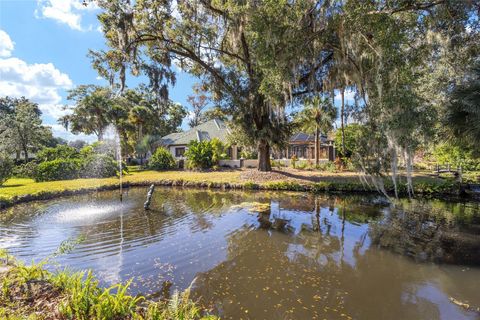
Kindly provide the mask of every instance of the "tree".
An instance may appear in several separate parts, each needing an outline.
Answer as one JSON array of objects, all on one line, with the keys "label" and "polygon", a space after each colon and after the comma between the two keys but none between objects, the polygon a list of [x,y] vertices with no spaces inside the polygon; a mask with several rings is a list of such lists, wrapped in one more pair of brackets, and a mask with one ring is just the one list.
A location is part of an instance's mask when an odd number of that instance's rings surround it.
[{"label": "tree", "polygon": [[[322,70],[332,55],[323,55],[319,50],[318,40],[324,28],[313,20],[327,17],[330,13],[324,10],[326,5],[318,5],[308,0],[292,1],[248,1],[244,2],[194,1],[181,2],[148,0],[131,3],[127,0],[98,1],[104,11],[99,17],[110,51],[96,53],[98,65],[104,66],[107,56],[116,58],[112,71],[116,72],[123,88],[127,70],[138,76],[141,72],[149,77],[152,87],[166,88],[166,82],[171,82],[171,68],[174,61],[184,70],[200,78],[206,84],[213,100],[219,103],[232,117],[232,122],[246,134],[251,142],[257,146],[259,157],[259,170],[270,171],[270,146],[284,143],[289,136],[288,127],[285,122],[284,108],[292,98],[322,87]],[[154,66],[153,73],[144,68]]]},{"label": "tree", "polygon": [[83,140],[78,139],[76,140],[70,141],[68,144],[69,146],[74,148],[78,150],[80,150],[87,145],[87,142]]},{"label": "tree", "polygon": [[448,135],[451,141],[457,142],[471,149],[480,157],[480,148],[478,147],[480,139],[480,63],[473,68],[471,73],[465,82],[455,87],[450,96],[450,101],[447,105],[443,123],[447,129]]},{"label": "tree", "polygon": [[343,131],[338,129],[335,134],[335,145],[339,146],[344,142],[344,147],[339,150],[341,157],[347,158],[351,158],[353,154],[358,153],[358,144],[361,142],[363,126],[359,124],[355,123],[350,124],[345,126]]},{"label": "tree", "polygon": [[94,85],[81,85],[76,88],[70,90],[67,99],[73,101],[75,106],[71,107],[65,107],[73,112],[62,117],[58,121],[68,130],[75,134],[82,133],[89,135],[91,134],[95,134],[99,141],[103,140],[105,130],[109,123],[109,113],[112,108],[112,101],[111,99],[112,93],[110,89]]},{"label": "tree", "polygon": [[2,117],[0,120],[0,140],[5,142],[2,146],[9,152],[16,151],[17,157],[22,151],[24,156],[25,162],[28,162],[30,152],[34,152],[40,148],[46,140],[52,137],[51,128],[42,125],[41,112],[37,104],[30,101],[23,97],[18,99],[6,97],[0,99],[0,110]]},{"label": "tree", "polygon": [[228,121],[228,117],[224,110],[222,110],[222,108],[218,106],[214,106],[214,107],[208,109],[203,112],[201,116],[201,122],[206,122],[210,120],[216,119],[224,121]]},{"label": "tree", "polygon": [[195,84],[193,87],[194,94],[187,97],[187,100],[193,109],[191,117],[189,120],[189,126],[192,128],[198,126],[202,121],[202,113],[204,109],[208,103],[208,98],[205,93],[203,89],[200,84]]},{"label": "tree", "polygon": [[317,166],[319,163],[320,137],[320,133],[326,134],[333,128],[333,124],[337,117],[337,110],[328,98],[317,96],[305,99],[305,108],[297,114],[295,120],[300,128],[308,133],[314,132],[315,138],[315,162]]},{"label": "tree", "polygon": [[163,136],[177,130],[186,114],[185,107],[170,101],[158,101],[157,97],[144,86],[132,89],[125,89],[121,95],[117,95],[111,88],[89,85],[82,85],[70,91],[68,98],[75,102],[74,106],[69,108],[71,112],[58,120],[74,133],[96,134],[99,141],[104,139],[105,131],[108,126],[113,126],[120,138],[123,153],[127,154],[135,152],[138,143],[142,140],[144,135]]}]

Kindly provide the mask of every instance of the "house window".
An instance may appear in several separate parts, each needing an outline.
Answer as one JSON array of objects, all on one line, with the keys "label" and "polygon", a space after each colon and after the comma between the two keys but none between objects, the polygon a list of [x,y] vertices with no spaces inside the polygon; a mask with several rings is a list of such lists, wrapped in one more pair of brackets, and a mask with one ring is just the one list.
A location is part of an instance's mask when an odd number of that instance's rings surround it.
[{"label": "house window", "polygon": [[232,147],[228,147],[230,148],[227,148],[227,158],[231,159],[232,157]]},{"label": "house window", "polygon": [[177,147],[179,148],[175,148],[175,156],[178,157],[183,157],[185,152],[185,147]]}]

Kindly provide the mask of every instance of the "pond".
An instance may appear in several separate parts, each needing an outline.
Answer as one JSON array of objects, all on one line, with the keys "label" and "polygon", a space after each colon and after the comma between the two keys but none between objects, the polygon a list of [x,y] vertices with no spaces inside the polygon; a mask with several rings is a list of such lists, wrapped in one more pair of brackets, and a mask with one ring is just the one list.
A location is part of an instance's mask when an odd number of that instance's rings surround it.
[{"label": "pond", "polygon": [[104,192],[20,205],[0,212],[0,245],[24,261],[38,261],[53,254],[65,240],[83,240],[71,250],[55,258],[49,269],[69,267],[74,270],[92,269],[104,286],[133,279],[131,293],[141,293],[155,299],[167,296],[177,289],[182,290],[191,285],[194,297],[204,306],[226,319],[478,319],[480,303],[480,208],[479,202],[453,202],[437,200],[401,200],[392,205],[380,196],[367,195],[314,195],[305,193],[220,191],[166,188],[156,188],[149,212],[143,209],[147,188],[132,188],[125,193],[122,204],[118,199],[118,192]]}]

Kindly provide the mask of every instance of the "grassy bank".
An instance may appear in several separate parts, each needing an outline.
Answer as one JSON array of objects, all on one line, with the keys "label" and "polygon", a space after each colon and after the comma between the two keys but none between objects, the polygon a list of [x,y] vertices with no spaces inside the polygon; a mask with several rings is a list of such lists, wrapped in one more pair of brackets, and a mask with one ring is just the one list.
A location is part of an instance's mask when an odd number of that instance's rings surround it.
[{"label": "grassy bank", "polygon": [[[286,169],[269,173],[262,173],[255,170],[237,170],[202,172],[178,171],[138,171],[134,169],[124,176],[123,183],[132,186],[145,186],[153,183],[157,185],[220,188],[253,189],[329,192],[335,191],[346,192],[353,192],[376,191],[371,187],[365,186],[361,183],[357,173],[351,172],[332,173]],[[67,195],[95,190],[105,190],[118,188],[119,178],[91,179],[82,179],[46,182],[36,182],[31,179],[18,179],[14,178],[7,181],[0,189],[0,202],[5,206],[21,202],[40,199],[48,199],[56,196]],[[419,194],[439,195],[446,194],[458,194],[460,186],[451,179],[442,179],[426,175],[418,174],[413,177],[415,192]],[[406,193],[406,179],[401,177],[401,182],[398,187],[401,195]],[[385,179],[385,186],[388,192],[393,192],[393,186],[390,179]]]},{"label": "grassy bank", "polygon": [[190,289],[181,293],[177,292],[170,298],[157,302],[147,300],[142,296],[132,296],[127,293],[129,284],[118,284],[109,288],[101,288],[91,272],[83,273],[73,273],[66,271],[53,273],[46,271],[43,267],[44,262],[37,264],[25,265],[11,257],[4,251],[0,251],[0,319],[86,319],[118,320],[123,319],[153,320],[190,319],[217,319],[205,312],[189,297]]}]

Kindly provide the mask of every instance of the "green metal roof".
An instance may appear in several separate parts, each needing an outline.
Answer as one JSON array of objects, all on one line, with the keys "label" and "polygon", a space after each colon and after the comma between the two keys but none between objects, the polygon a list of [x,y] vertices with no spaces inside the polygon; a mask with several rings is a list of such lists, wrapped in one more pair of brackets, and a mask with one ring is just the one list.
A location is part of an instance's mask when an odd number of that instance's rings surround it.
[{"label": "green metal roof", "polygon": [[223,121],[217,119],[213,119],[197,126],[185,132],[173,133],[163,137],[160,142],[163,146],[178,145],[187,145],[190,141],[194,140],[199,141],[208,141],[214,138],[218,138],[221,142],[226,143],[227,134],[229,133],[229,130]]}]

